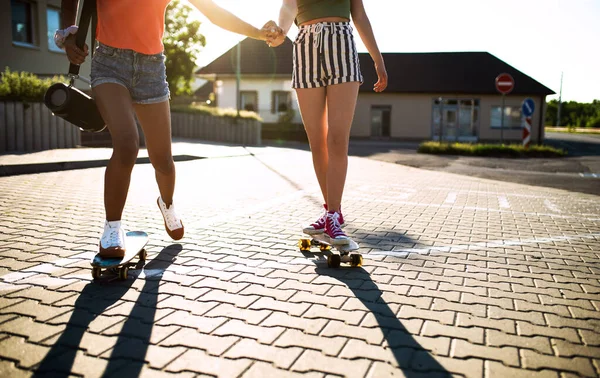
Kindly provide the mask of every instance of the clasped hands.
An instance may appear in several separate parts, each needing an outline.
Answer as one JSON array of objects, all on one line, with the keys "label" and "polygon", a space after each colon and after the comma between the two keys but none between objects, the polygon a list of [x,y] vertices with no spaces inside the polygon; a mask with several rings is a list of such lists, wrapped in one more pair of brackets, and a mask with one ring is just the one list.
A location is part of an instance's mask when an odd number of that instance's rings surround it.
[{"label": "clasped hands", "polygon": [[276,47],[280,45],[284,42],[286,36],[282,29],[275,22],[271,20],[269,21],[262,27],[261,32],[268,46],[272,47]]}]

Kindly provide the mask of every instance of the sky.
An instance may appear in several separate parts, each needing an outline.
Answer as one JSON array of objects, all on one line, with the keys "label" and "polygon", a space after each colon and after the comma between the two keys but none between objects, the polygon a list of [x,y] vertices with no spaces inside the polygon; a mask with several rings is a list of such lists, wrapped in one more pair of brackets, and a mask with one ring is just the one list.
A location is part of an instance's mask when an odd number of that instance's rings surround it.
[{"label": "sky", "polygon": [[[487,51],[553,90],[558,95],[549,96],[548,100],[558,98],[563,73],[562,101],[590,102],[595,99],[600,99],[600,0],[370,0],[362,0],[371,23],[379,47],[382,52],[436,52],[459,51]],[[260,27],[270,19],[277,21],[282,0],[213,0],[218,4],[254,26]],[[245,37],[223,30],[211,23],[197,10],[194,15],[203,22],[199,31],[206,36],[207,44],[199,56],[198,65],[204,66],[228,50]],[[357,35],[356,41],[359,52],[368,52]],[[298,31],[293,25],[288,35],[292,40]],[[394,75],[393,67],[387,67],[389,77]]]}]

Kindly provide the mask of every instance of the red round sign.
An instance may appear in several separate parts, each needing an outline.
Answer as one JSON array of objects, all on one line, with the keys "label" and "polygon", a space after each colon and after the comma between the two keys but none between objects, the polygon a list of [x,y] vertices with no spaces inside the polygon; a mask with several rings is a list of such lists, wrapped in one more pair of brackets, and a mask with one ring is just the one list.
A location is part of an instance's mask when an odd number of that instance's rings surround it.
[{"label": "red round sign", "polygon": [[507,94],[511,92],[514,88],[515,83],[513,78],[510,74],[504,73],[500,74],[500,76],[499,74],[495,80],[496,88],[499,92],[503,94]]}]

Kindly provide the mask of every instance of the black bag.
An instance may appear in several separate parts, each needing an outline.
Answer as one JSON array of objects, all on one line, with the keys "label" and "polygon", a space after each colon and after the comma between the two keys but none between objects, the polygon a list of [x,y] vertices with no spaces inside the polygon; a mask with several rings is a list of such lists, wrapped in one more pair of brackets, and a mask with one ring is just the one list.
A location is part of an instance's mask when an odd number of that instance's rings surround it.
[{"label": "black bag", "polygon": [[[46,92],[44,98],[44,102],[54,115],[58,116],[71,123],[79,127],[82,131],[95,132],[99,132],[105,129],[106,125],[100,113],[97,108],[95,101],[88,95],[73,86],[75,79],[79,78],[79,65],[70,64],[69,71],[69,76],[71,79],[69,84],[59,83],[53,84]],[[96,0],[84,0],[83,2],[78,31],[76,37],[76,45],[83,50],[91,19],[96,17]],[[94,39],[92,36],[91,50],[93,51]],[[95,21],[93,27],[95,29]]]}]

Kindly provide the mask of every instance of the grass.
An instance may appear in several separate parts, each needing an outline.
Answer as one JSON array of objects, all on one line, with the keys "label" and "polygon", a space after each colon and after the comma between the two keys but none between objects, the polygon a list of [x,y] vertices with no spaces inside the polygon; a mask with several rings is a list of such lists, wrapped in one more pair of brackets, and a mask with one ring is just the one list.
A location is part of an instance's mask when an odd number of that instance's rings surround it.
[{"label": "grass", "polygon": [[545,127],[545,132],[568,133],[579,134],[596,135],[600,135],[600,129],[598,128],[585,128],[563,127],[547,127],[549,126]]},{"label": "grass", "polygon": [[441,143],[433,141],[427,141],[419,145],[418,152],[431,154],[454,155],[490,157],[512,158],[535,157],[541,158],[562,157],[568,155],[565,150],[545,145],[531,145],[528,149],[519,144],[487,144],[455,143]]},{"label": "grass", "polygon": [[[188,105],[176,104],[171,104],[171,111],[174,112],[194,114],[201,114],[213,116],[218,117],[222,117],[237,118],[237,110],[229,108],[222,108],[210,107],[202,104],[196,103],[192,103]],[[249,119],[254,119],[259,121],[263,121],[258,114],[254,112],[243,110],[241,110],[239,114],[240,118]]]}]

